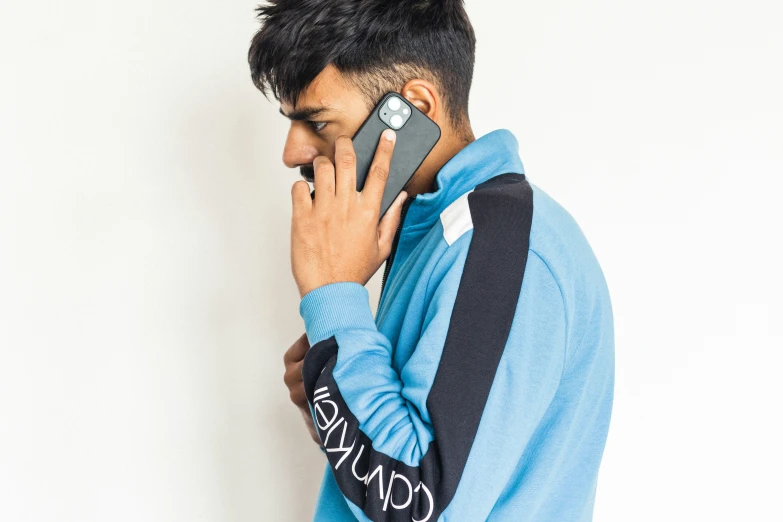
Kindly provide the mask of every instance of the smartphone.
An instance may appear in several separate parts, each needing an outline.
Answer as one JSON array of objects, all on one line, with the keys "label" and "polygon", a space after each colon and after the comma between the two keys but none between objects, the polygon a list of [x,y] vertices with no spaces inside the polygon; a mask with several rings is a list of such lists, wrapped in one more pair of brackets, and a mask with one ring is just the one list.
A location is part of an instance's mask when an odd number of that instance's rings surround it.
[{"label": "smartphone", "polygon": [[352,139],[356,158],[357,169],[356,173],[357,191],[362,190],[383,131],[389,127],[397,134],[388,177],[381,203],[380,216],[382,217],[439,140],[441,133],[439,126],[400,94],[395,92],[389,92],[382,98],[363,123]]}]

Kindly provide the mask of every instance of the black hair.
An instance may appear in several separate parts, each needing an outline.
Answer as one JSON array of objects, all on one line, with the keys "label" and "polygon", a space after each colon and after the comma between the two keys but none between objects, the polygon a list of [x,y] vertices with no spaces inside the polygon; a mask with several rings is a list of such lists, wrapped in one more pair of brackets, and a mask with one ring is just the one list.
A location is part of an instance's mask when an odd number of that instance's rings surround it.
[{"label": "black hair", "polygon": [[268,98],[268,91],[277,99],[295,104],[297,97],[327,65],[332,64],[358,87],[370,109],[389,91],[399,91],[409,79],[418,78],[429,80],[439,89],[452,125],[458,129],[468,122],[468,101],[475,57],[475,36],[462,0],[271,0],[256,8],[261,27],[252,39],[248,54],[252,82]]}]

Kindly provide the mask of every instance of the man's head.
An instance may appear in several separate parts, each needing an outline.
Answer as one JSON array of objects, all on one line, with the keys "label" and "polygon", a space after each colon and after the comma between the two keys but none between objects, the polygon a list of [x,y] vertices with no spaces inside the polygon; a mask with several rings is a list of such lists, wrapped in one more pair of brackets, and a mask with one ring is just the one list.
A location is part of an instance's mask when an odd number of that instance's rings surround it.
[{"label": "man's head", "polygon": [[280,111],[292,120],[282,159],[288,167],[300,167],[304,175],[312,174],[312,160],[320,154],[333,158],[335,138],[342,135],[352,136],[382,96],[389,91],[400,93],[441,127],[442,139],[418,171],[439,169],[447,155],[473,139],[468,116],[468,99],[472,78],[475,50],[474,32],[460,0],[273,0],[257,9],[262,26],[252,40],[248,56],[253,83],[267,96],[271,93],[281,104]]}]

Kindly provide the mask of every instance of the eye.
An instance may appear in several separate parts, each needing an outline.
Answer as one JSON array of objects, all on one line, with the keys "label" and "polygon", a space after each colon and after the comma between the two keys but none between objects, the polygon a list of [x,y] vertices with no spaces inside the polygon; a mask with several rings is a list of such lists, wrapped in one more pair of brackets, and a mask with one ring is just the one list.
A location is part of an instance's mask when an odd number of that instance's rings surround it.
[{"label": "eye", "polygon": [[309,121],[309,122],[313,127],[316,132],[320,132],[321,131],[325,128],[328,123],[329,122],[326,122]]}]

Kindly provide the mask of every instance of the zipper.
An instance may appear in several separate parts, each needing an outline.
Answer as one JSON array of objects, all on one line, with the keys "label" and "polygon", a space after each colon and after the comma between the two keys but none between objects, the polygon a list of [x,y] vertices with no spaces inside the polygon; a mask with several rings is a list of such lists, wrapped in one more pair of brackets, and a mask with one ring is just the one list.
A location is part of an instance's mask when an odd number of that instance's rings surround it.
[{"label": "zipper", "polygon": [[379,302],[379,307],[382,299],[386,281],[388,276],[395,256],[400,235],[409,206],[416,197],[416,195],[412,196],[409,196],[403,204],[401,210],[400,221],[393,240],[391,252],[389,258],[386,260],[384,272],[382,277],[382,281]]}]

